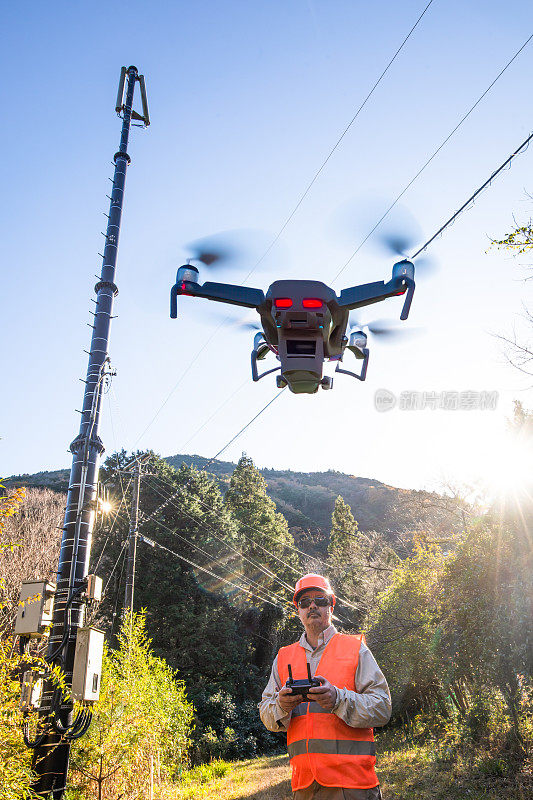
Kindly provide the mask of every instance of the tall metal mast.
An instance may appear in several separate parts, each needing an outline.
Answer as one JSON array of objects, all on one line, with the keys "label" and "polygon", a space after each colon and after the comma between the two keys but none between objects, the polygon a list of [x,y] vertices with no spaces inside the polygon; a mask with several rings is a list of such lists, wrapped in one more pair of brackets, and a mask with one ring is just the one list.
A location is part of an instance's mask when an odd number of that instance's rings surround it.
[{"label": "tall metal mast", "polygon": [[[122,67],[116,110],[123,118],[119,150],[114,157],[115,168],[100,279],[95,287],[96,304],[79,433],[69,447],[73,455],[59,560],[53,620],[46,659],[62,667],[66,685],[71,686],[77,631],[83,624],[85,604],[81,592],[88,572],[98,475],[98,463],[104,447],[98,434],[102,391],[109,371],[108,344],[114,297],[118,294],[115,273],[126,173],[131,160],[127,152],[131,120],[137,119],[149,125],[144,79],[135,66]],[[61,800],[66,787],[71,741],[84,733],[90,721],[90,712],[84,711],[73,720],[72,702],[66,702],[51,681],[46,680],[39,714],[43,731],[35,742],[33,768],[37,776],[34,789],[40,796]],[[140,83],[143,115],[132,110],[135,85]]]}]

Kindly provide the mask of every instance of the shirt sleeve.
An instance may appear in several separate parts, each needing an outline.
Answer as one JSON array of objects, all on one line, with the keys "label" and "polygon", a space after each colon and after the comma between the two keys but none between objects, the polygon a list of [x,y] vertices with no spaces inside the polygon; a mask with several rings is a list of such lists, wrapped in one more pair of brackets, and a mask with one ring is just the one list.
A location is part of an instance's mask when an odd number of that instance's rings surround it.
[{"label": "shirt sleeve", "polygon": [[358,664],[355,677],[355,683],[356,691],[337,687],[337,700],[333,710],[336,715],[351,727],[362,728],[371,728],[383,726],[389,721],[392,709],[389,689],[386,680],[369,648],[363,642],[360,649]]},{"label": "shirt sleeve", "polygon": [[272,668],[268,684],[263,692],[261,701],[258,705],[261,720],[267,729],[273,732],[281,732],[286,731],[289,725],[291,717],[291,712],[285,712],[278,703],[278,693],[281,688],[281,684],[277,664],[277,657],[276,655]]}]

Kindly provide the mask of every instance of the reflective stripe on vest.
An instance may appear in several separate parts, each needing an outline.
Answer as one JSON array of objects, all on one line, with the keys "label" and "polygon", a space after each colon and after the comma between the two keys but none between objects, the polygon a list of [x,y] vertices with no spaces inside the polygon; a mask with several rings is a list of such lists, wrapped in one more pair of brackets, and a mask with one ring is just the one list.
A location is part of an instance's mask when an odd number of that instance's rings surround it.
[{"label": "reflective stripe on vest", "polygon": [[[354,728],[348,725],[333,712],[325,710],[315,701],[301,703],[293,710],[287,733],[287,743],[292,771],[292,790],[296,791],[306,788],[315,781],[324,786],[367,789],[379,784],[374,770],[375,758],[375,748],[372,729]],[[362,637],[336,634],[327,643],[315,673],[324,677],[334,686],[355,691],[355,676]],[[289,663],[295,680],[307,677],[307,659],[305,649],[296,643],[280,650],[278,656],[278,670],[282,684],[287,683]]]},{"label": "reflective stripe on vest", "polygon": [[302,702],[292,711],[292,717],[301,716],[305,715],[307,713],[330,714],[332,712],[322,708],[317,702],[313,701],[309,703]]},{"label": "reflective stripe on vest", "polygon": [[334,740],[315,739],[302,740],[291,743],[288,747],[289,758],[306,753],[318,753],[348,755],[368,755],[375,756],[375,742],[366,741]]}]

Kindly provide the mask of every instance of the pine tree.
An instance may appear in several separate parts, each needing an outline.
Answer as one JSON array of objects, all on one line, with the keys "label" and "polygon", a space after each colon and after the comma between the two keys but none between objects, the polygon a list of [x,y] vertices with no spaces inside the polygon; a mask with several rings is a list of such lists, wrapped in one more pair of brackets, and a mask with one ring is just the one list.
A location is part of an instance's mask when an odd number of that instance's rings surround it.
[{"label": "pine tree", "polygon": [[328,553],[331,567],[336,570],[351,559],[357,541],[356,534],[358,530],[358,526],[353,516],[350,506],[349,506],[340,495],[336,499],[332,515],[330,541],[328,547]]},{"label": "pine tree", "polygon": [[[243,557],[242,570],[258,584],[260,596],[270,598],[274,603],[285,604],[286,611],[290,611],[290,591],[286,586],[292,586],[299,573],[299,564],[293,538],[289,531],[285,517],[277,511],[275,502],[267,496],[267,483],[250,458],[243,453],[232,475],[229,489],[225,497],[225,505],[239,525],[239,541]],[[253,645],[251,655],[252,662],[264,678],[270,668],[275,652],[291,626],[292,616],[283,615],[283,611],[256,599],[254,608],[249,610],[243,620],[246,627],[252,638]]]},{"label": "pine tree", "polygon": [[[231,477],[229,489],[225,497],[225,505],[239,524],[239,540],[243,555],[258,562],[287,583],[293,583],[299,567],[297,554],[294,550],[294,540],[288,529],[287,521],[281,513],[277,512],[275,503],[267,494],[267,483],[250,458],[243,453]],[[258,579],[264,588],[279,590],[279,583],[258,570],[254,575],[254,579]]]},{"label": "pine tree", "polygon": [[[354,605],[359,605],[364,591],[363,585],[366,575],[362,568],[362,564],[364,560],[364,535],[360,533],[350,507],[339,494],[336,499],[332,515],[330,539],[328,547],[328,571],[333,586],[337,593]],[[363,615],[352,608],[349,616],[358,624],[361,620]]]}]

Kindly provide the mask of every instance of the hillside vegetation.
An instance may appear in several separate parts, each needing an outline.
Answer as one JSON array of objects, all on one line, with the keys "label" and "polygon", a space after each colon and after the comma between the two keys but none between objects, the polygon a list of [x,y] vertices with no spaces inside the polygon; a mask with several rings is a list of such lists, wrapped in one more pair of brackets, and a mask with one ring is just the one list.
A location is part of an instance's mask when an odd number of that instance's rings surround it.
[{"label": "hillside vegetation", "polygon": [[[395,488],[376,480],[350,475],[333,470],[322,472],[296,472],[289,470],[261,469],[260,473],[266,481],[266,492],[286,519],[297,540],[308,542],[310,546],[325,549],[335,500],[340,495],[349,504],[361,530],[397,533],[430,528],[436,533],[462,530],[467,505],[456,497],[454,502],[436,493]],[[184,465],[200,471],[205,469],[216,478],[221,490],[224,494],[237,464],[225,461],[212,460],[196,455],[175,455],[162,459],[177,471]],[[12,476],[6,482],[8,486],[42,487],[65,493],[68,487],[69,471],[65,469]]]},{"label": "hillside vegetation", "polygon": [[[141,483],[134,626],[125,629],[121,611],[125,579],[125,543],[129,525],[129,496],[122,469],[132,456],[122,451],[108,458],[100,473],[115,504],[110,520],[99,517],[95,530],[90,569],[103,577],[106,595],[91,619],[106,631],[108,646],[102,701],[96,708],[92,731],[76,745],[72,776],[79,800],[97,797],[114,800],[132,795],[147,800],[150,782],[162,799],[194,797],[194,781],[223,780],[202,767],[212,762],[275,757],[284,753],[284,737],[267,732],[258,718],[257,705],[278,648],[297,639],[301,631],[290,601],[290,588],[304,571],[319,571],[329,575],[337,593],[336,626],[347,632],[363,630],[389,682],[393,698],[393,718],[380,740],[385,800],[414,796],[424,798],[502,797],[508,800],[533,796],[530,753],[533,746],[532,551],[533,504],[525,497],[521,504],[482,513],[466,505],[461,498],[402,491],[332,472],[316,474],[262,472],[244,455],[230,473],[209,473],[183,463],[178,469],[148,451]],[[53,575],[58,553],[44,534],[57,530],[58,493],[33,487],[17,513],[4,520],[0,545],[3,574],[10,576],[2,600],[6,612],[2,637],[4,658],[11,652],[12,613],[16,606],[16,584],[37,566],[42,578]],[[271,496],[283,483],[284,490],[330,511],[328,524],[314,529],[292,526]],[[269,797],[271,768],[277,792],[285,791],[284,762],[251,762],[241,770],[247,794],[220,795],[235,798]],[[4,693],[0,723],[11,730],[21,730],[13,681]],[[158,682],[162,690],[153,697],[154,715],[134,700]],[[19,731],[13,738],[10,757],[28,769]],[[359,491],[373,526],[363,527],[354,498]],[[531,418],[523,415],[514,421],[523,434],[531,436]],[[341,485],[353,492],[347,498],[335,493]],[[3,675],[11,675],[14,667],[5,660]]]}]

